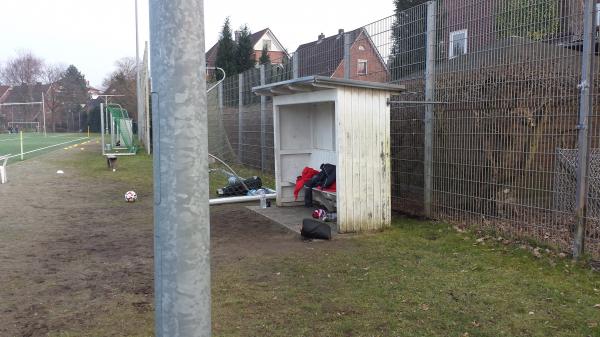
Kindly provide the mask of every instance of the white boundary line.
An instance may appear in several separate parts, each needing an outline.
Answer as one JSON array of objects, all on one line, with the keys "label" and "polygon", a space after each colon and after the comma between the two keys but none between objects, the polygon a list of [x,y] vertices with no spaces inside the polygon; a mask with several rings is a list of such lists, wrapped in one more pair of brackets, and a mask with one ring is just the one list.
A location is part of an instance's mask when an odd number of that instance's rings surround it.
[{"label": "white boundary line", "polygon": [[[29,136],[29,137],[24,136],[23,139],[37,139],[42,137],[47,138],[56,138],[65,137],[65,138],[69,137],[76,136],[76,134],[68,134],[66,135],[55,135],[46,137],[42,136],[38,137],[33,137]],[[18,135],[16,135],[15,138],[4,139],[0,139],[0,142],[17,141],[19,140]]]},{"label": "white boundary line", "polygon": [[[24,155],[40,151],[46,149],[54,147],[59,146],[70,143],[75,142],[86,139],[90,139],[87,137],[81,137],[83,138],[76,139],[58,144],[53,145],[41,148],[26,152],[22,153]],[[14,155],[13,155],[7,158],[13,158],[19,156],[21,156],[21,153]]]}]

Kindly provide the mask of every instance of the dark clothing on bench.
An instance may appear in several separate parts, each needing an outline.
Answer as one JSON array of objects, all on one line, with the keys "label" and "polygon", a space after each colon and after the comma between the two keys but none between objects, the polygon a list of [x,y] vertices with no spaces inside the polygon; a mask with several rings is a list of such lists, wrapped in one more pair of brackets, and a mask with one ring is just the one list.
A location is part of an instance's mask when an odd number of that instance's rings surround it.
[{"label": "dark clothing on bench", "polygon": [[336,178],[336,166],[332,164],[322,164],[320,167],[321,171],[313,177],[310,181],[305,184],[305,207],[313,207],[312,188],[320,186],[324,188],[328,188],[330,186],[335,182]]}]

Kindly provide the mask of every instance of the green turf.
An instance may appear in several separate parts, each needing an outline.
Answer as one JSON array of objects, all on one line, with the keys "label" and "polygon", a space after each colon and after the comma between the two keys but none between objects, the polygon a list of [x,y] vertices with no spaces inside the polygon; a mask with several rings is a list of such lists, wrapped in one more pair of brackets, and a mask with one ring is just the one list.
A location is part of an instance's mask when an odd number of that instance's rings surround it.
[{"label": "green turf", "polygon": [[[83,142],[88,135],[84,133],[48,133],[46,137],[41,133],[23,133],[23,144],[24,160],[30,159],[53,151],[60,150],[66,147]],[[0,134],[0,156],[10,154],[15,157],[9,158],[9,164],[20,161],[21,145],[19,134]],[[36,151],[30,153],[30,151]]]}]

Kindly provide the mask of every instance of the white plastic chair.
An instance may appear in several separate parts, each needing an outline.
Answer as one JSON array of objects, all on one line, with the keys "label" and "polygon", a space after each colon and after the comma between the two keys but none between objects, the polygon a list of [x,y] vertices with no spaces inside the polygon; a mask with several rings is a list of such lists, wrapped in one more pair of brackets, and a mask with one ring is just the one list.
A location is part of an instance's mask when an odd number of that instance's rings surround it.
[{"label": "white plastic chair", "polygon": [[10,156],[10,154],[4,156],[0,156],[0,163],[1,161],[0,170],[0,184],[5,184],[8,180],[7,181],[7,176],[6,165],[8,160]]}]

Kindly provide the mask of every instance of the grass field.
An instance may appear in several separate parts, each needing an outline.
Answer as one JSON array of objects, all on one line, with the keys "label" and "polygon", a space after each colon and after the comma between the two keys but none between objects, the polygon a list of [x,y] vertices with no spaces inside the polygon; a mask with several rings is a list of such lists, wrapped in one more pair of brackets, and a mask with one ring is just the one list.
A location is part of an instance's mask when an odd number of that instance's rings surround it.
[{"label": "grass field", "polygon": [[[600,275],[584,262],[575,263],[555,252],[542,250],[536,257],[521,244],[480,233],[458,230],[445,223],[415,220],[396,216],[390,229],[377,233],[341,236],[330,242],[302,242],[300,238],[239,205],[211,206],[212,319],[214,336],[309,336],[348,337],[379,336],[600,336]],[[18,219],[13,226],[0,226],[0,279],[0,313],[0,336],[151,336],[153,331],[152,248],[152,157],[144,154],[119,159],[119,169],[115,172],[108,170],[95,141],[83,151],[75,148],[41,157],[19,166],[29,168],[27,172],[15,170],[12,184],[22,184],[23,198],[15,198],[16,189],[0,195],[0,204],[7,205],[8,219]],[[123,203],[122,196],[129,188],[138,192],[138,203]],[[68,180],[52,176],[55,168],[65,169]],[[236,167],[241,176],[253,175],[254,171]],[[26,197],[28,212],[15,206]],[[30,193],[42,181],[54,184]],[[211,177],[211,189],[225,182]]]},{"label": "grass field", "polygon": [[[332,242],[302,243],[297,238],[275,237],[284,248],[273,247],[270,239],[273,235],[266,221],[249,217],[246,221],[230,225],[218,239],[219,230],[212,228],[215,259],[213,267],[213,336],[515,336],[600,336],[600,276],[583,263],[577,264],[552,252],[536,257],[516,243],[505,244],[497,238],[482,238],[477,233],[459,232],[447,224],[396,217],[391,229],[378,233],[343,237]],[[149,190],[151,183],[151,156],[139,156],[123,159],[120,177],[98,165],[93,169],[92,154],[83,153],[68,166],[76,167],[84,174],[109,180],[125,178],[138,188]],[[243,211],[244,206],[225,207],[212,222],[217,226],[240,220],[222,218]],[[252,232],[250,223],[264,221],[259,238],[239,237],[240,233]],[[254,175],[253,170],[236,167],[241,176]],[[223,184],[224,180],[211,177],[211,188]],[[111,319],[118,321],[120,316],[117,310]],[[107,334],[109,330],[98,330],[97,335]],[[146,330],[152,330],[150,317]],[[239,256],[221,257],[239,252]],[[237,226],[241,231],[229,231]]]},{"label": "grass field", "polygon": [[[46,137],[41,133],[23,133],[23,159],[26,160],[35,157],[70,146],[86,139],[87,134],[83,133],[48,133]],[[9,154],[13,157],[9,159],[9,164],[20,160],[21,146],[20,138],[19,134],[0,134],[0,157]]]}]

